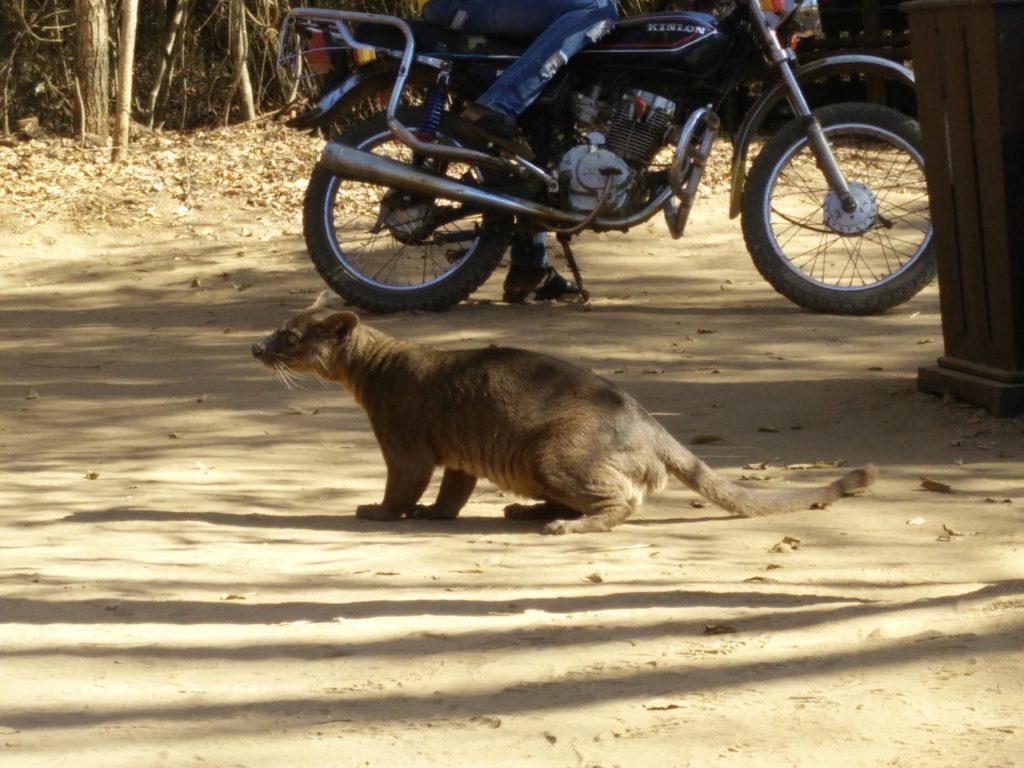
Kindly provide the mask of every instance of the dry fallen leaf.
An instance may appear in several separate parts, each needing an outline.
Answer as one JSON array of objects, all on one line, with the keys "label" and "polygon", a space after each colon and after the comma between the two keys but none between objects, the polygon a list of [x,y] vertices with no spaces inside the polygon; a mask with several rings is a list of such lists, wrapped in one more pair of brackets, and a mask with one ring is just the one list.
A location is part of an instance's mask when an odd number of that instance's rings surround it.
[{"label": "dry fallen leaf", "polygon": [[976,535],[973,533],[968,534],[952,528],[946,524],[942,524],[943,532],[936,540],[942,542],[947,542],[956,541],[967,535]]},{"label": "dry fallen leaf", "polygon": [[801,539],[789,536],[784,536],[782,540],[772,547],[768,552],[779,553],[794,551],[800,548]]},{"label": "dry fallen leaf", "polygon": [[846,460],[835,460],[831,461],[817,461],[810,463],[797,463],[791,464],[784,466],[788,470],[827,469],[841,468],[846,464]]},{"label": "dry fallen leaf", "polygon": [[706,624],[704,630],[704,635],[711,635],[728,634],[737,632],[736,627],[726,624]]},{"label": "dry fallen leaf", "polygon": [[920,485],[922,489],[930,492],[948,494],[953,494],[954,492],[952,488],[947,484],[932,480],[923,476],[920,476]]},{"label": "dry fallen leaf", "polygon": [[604,579],[599,573],[594,572],[585,577],[586,580],[595,583],[603,583]]},{"label": "dry fallen leaf", "polygon": [[651,703],[644,705],[644,709],[648,711],[667,711],[681,709],[680,705],[673,703]]},{"label": "dry fallen leaf", "polygon": [[723,442],[725,439],[717,435],[705,434],[699,434],[692,437],[690,441],[691,444],[696,445],[709,444],[719,442]]}]

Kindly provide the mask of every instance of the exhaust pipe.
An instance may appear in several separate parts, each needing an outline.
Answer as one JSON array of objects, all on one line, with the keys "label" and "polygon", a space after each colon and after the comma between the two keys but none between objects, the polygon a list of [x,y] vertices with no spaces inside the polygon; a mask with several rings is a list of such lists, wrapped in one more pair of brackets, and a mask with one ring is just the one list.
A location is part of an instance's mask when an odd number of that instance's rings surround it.
[{"label": "exhaust pipe", "polygon": [[585,215],[566,212],[519,198],[496,194],[447,178],[433,175],[396,161],[335,142],[330,142],[324,147],[319,163],[332,173],[345,178],[368,182],[416,194],[458,201],[487,210],[496,210],[537,218],[547,222],[566,225],[579,224],[585,220]]}]

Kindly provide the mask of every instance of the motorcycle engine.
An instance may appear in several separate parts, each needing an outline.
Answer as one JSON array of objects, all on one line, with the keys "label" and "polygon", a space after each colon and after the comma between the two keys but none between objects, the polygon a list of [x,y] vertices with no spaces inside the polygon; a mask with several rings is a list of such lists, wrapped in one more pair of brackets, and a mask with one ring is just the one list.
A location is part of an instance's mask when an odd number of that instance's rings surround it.
[{"label": "motorcycle engine", "polygon": [[567,182],[569,202],[576,211],[587,212],[594,210],[607,187],[609,191],[603,210],[613,214],[626,208],[636,183],[637,173],[646,167],[663,144],[675,112],[675,103],[656,94],[635,89],[625,92],[610,110],[610,117],[602,124],[598,116],[609,111],[594,95],[578,94],[573,104],[578,124],[591,129],[587,134],[585,142],[570,149],[562,158],[558,167],[559,178]]}]

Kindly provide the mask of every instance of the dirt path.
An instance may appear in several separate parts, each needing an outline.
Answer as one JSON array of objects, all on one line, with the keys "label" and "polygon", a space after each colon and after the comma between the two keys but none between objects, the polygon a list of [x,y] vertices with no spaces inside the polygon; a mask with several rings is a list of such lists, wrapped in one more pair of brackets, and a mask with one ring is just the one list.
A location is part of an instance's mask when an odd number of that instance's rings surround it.
[{"label": "dirt path", "polygon": [[[700,200],[686,238],[673,242],[659,226],[625,235],[587,236],[576,246],[594,297],[592,306],[502,306],[495,284],[453,311],[372,319],[394,335],[440,345],[511,344],[552,351],[614,379],[638,397],[676,436],[729,475],[755,484],[818,483],[840,470],[789,466],[875,461],[884,475],[869,493],[821,510],[759,520],[732,519],[675,486],[649,500],[640,517],[607,535],[553,538],[500,517],[506,497],[484,484],[457,523],[373,524],[353,519],[354,506],[379,499],[385,473],[363,415],[346,396],[312,383],[289,392],[249,357],[250,344],[321,290],[297,235],[300,189],[287,174],[272,200],[177,181],[146,194],[138,168],[58,207],[10,187],[0,199],[2,354],[0,433],[0,764],[15,766],[585,766],[1009,766],[1024,763],[1024,552],[1022,546],[1024,424],[914,392],[915,371],[942,353],[935,287],[883,318],[820,317],[794,309],[756,276],[720,195]],[[922,491],[921,475],[951,487],[951,494]]]}]

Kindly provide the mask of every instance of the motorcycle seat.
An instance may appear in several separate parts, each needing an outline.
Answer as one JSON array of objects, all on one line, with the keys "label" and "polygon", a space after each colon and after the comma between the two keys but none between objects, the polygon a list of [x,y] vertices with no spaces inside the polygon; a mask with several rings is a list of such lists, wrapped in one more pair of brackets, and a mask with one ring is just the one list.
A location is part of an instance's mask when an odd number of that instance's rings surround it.
[{"label": "motorcycle seat", "polygon": [[[406,20],[412,30],[417,53],[444,58],[455,56],[520,56],[533,38],[520,38],[493,36],[468,35],[437,27],[420,20]],[[385,25],[364,23],[353,26],[353,35],[357,41],[377,47],[401,51],[405,46],[405,37],[397,28]]]}]

